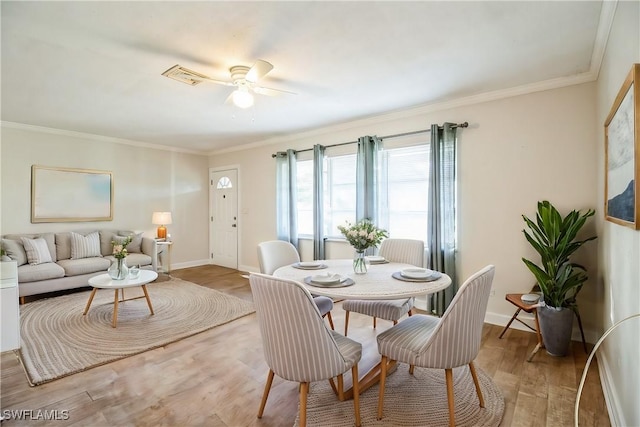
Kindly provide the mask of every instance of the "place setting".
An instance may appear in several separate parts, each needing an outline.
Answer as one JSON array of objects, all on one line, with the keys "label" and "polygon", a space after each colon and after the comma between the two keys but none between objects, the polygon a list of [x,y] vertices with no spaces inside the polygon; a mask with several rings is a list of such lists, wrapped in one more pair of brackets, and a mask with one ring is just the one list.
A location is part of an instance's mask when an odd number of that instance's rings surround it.
[{"label": "place setting", "polygon": [[322,287],[345,287],[350,286],[356,283],[350,278],[339,274],[329,273],[324,273],[326,274],[321,274],[310,276],[305,277],[304,280],[305,283],[311,286]]},{"label": "place setting", "polygon": [[442,273],[428,269],[422,268],[408,268],[403,270],[392,273],[392,277],[398,280],[409,282],[426,282],[433,281],[437,280],[442,277]]},{"label": "place setting", "polygon": [[321,261],[319,260],[315,260],[317,261],[297,262],[292,264],[292,267],[299,269],[306,270],[315,270],[326,269],[328,266]]}]

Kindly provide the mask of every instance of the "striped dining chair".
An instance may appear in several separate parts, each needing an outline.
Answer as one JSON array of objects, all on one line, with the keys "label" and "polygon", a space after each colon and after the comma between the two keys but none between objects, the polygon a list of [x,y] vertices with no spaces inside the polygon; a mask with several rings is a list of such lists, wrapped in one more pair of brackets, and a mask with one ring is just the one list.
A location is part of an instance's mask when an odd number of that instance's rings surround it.
[{"label": "striped dining chair", "polygon": [[[310,383],[316,381],[329,380],[333,389],[337,391],[340,400],[344,400],[343,373],[351,369],[353,386],[353,395],[356,427],[361,425],[359,405],[358,372],[358,364],[362,355],[362,345],[332,330],[328,329],[309,292],[301,283],[262,274],[251,274],[249,279],[263,343],[264,354],[269,371],[257,418],[262,417],[274,375],[300,383],[299,426],[306,426],[306,401]],[[338,378],[337,387],[333,381],[334,376]]]},{"label": "striped dining chair", "polygon": [[446,382],[449,413],[449,426],[455,426],[455,409],[452,368],[468,365],[475,385],[480,407],[484,407],[484,401],[473,363],[478,353],[481,340],[482,329],[495,269],[493,265],[489,265],[473,275],[461,286],[447,309],[441,318],[417,314],[403,321],[377,336],[378,348],[381,355],[381,366],[378,411],[377,418],[382,420],[383,414],[384,392],[387,369],[389,361],[396,361],[409,364],[411,374],[415,366],[427,368],[444,369]]},{"label": "striped dining chair", "polygon": [[[280,240],[274,240],[258,243],[258,258],[261,273],[265,274],[272,275],[275,270],[283,266],[290,265],[300,261],[300,256],[295,246],[289,242]],[[335,329],[331,312],[334,305],[333,300],[329,297],[313,295],[314,302],[318,307],[323,317],[326,317],[332,329]]]},{"label": "striped dining chair", "polygon": [[[412,309],[416,299],[412,297],[410,298],[397,300],[347,300],[343,302],[343,309],[346,311],[345,316],[345,336],[348,332],[349,312],[355,312],[373,317],[373,327],[376,328],[376,319],[380,318],[394,322],[394,326],[405,314],[412,315]],[[424,242],[421,240],[388,238],[383,241],[380,247],[379,255],[383,257],[388,261],[409,264],[418,267],[422,267],[424,260]]]}]

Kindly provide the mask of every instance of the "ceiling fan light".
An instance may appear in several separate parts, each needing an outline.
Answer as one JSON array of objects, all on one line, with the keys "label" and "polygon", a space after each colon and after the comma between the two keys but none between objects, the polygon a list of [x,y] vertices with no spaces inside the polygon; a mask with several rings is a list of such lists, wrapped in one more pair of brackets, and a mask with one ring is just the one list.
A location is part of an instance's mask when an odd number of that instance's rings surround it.
[{"label": "ceiling fan light", "polygon": [[234,105],[240,108],[248,108],[252,106],[254,102],[253,95],[246,90],[238,89],[233,92],[232,98]]}]

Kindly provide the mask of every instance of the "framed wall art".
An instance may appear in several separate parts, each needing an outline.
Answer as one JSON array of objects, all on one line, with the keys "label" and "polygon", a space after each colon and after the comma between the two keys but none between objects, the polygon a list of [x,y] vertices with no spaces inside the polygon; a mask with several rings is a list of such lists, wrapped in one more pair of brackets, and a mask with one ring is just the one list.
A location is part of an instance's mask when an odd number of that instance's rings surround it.
[{"label": "framed wall art", "polygon": [[605,218],[615,223],[636,229],[640,228],[640,185],[639,181],[640,153],[640,113],[639,109],[640,95],[640,64],[634,64],[616,97],[610,112],[605,122]]},{"label": "framed wall art", "polygon": [[109,221],[113,220],[113,181],[112,172],[94,170],[50,167],[32,165],[31,192],[31,223],[56,222],[72,222]]}]

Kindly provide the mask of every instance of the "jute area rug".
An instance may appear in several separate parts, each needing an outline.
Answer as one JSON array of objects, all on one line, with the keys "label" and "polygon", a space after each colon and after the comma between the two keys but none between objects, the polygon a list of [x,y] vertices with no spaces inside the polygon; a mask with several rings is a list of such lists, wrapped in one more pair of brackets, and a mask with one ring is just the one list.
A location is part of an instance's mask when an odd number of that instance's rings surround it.
[{"label": "jute area rug", "polygon": [[[196,334],[254,312],[254,306],[251,302],[185,281],[174,278],[168,281],[152,283],[146,286],[156,315],[151,315],[145,298],[133,299],[119,303],[117,329],[111,326],[114,292],[110,290],[98,290],[87,315],[82,314],[89,297],[90,291],[76,293],[37,301],[20,306],[22,345],[19,354],[31,385],[36,385],[165,345]],[[143,296],[142,288],[129,288],[125,290],[125,299]]]},{"label": "jute area rug", "polygon": [[[408,372],[408,365],[399,364],[397,370],[388,376],[385,388],[384,409],[383,420],[377,421],[377,410],[379,387],[375,385],[359,396],[362,426],[448,426],[449,418],[444,370],[428,369],[416,367],[412,376]],[[476,367],[486,407],[480,409],[474,385],[468,367],[453,369],[455,402],[455,418],[456,426],[498,426],[502,419],[505,407],[503,395],[488,375]],[[307,403],[307,425],[327,427],[351,426],[355,423],[353,400],[339,402],[327,381],[312,383]],[[300,420],[296,419],[295,426],[299,425]]]}]

